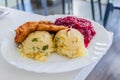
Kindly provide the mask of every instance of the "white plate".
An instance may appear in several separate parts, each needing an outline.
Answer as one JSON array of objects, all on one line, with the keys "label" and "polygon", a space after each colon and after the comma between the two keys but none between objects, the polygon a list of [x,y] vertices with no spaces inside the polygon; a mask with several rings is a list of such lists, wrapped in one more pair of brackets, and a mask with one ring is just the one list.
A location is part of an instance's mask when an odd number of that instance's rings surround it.
[{"label": "white plate", "polygon": [[0,18],[2,18],[10,13],[10,11],[8,9],[0,8]]},{"label": "white plate", "polygon": [[[49,57],[48,58],[46,62],[37,62],[33,60],[29,60],[31,59],[21,57],[17,50],[17,48],[14,42],[14,39],[15,33],[13,29],[9,34],[9,36],[7,36],[7,38],[2,41],[1,46],[1,51],[2,55],[6,60],[6,61],[15,66],[21,69],[27,70],[28,71],[32,71],[40,73],[57,73],[70,71],[82,68],[92,63],[101,57],[104,54],[98,53],[96,56],[96,52],[95,49],[94,49],[96,45],[95,44],[96,42],[108,44],[108,36],[106,30],[99,24],[93,21],[91,21],[93,25],[96,32],[96,36],[93,39],[89,45],[88,49],[88,53],[85,57],[81,58],[71,59],[71,60],[64,57],[60,56],[54,54]],[[45,17],[45,19],[54,21],[55,19],[59,17],[63,17],[63,15],[59,16],[61,15],[55,15],[53,16],[49,16]],[[105,49],[101,52],[103,53],[108,49]]]}]

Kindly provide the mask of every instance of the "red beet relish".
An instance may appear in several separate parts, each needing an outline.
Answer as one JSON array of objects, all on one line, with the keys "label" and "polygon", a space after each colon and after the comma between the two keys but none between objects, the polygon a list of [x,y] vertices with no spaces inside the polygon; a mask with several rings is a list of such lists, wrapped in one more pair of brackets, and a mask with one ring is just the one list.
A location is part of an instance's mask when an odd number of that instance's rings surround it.
[{"label": "red beet relish", "polygon": [[68,26],[70,28],[71,27],[76,29],[82,33],[84,37],[84,43],[85,47],[87,47],[91,40],[95,35],[96,33],[90,21],[82,18],[79,18],[71,16],[66,16],[68,17],[60,18],[56,19],[55,24],[57,25],[61,25]]}]

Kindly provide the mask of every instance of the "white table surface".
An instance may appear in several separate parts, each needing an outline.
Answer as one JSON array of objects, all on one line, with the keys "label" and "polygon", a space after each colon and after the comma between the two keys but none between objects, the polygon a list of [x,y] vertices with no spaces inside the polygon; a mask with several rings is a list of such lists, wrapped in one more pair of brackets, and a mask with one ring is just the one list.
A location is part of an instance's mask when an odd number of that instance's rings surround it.
[{"label": "white table surface", "polygon": [[[23,70],[17,68],[7,63],[8,62],[4,60],[1,54],[0,57],[0,80],[71,80],[75,79],[76,80],[84,80],[92,70],[95,66],[96,64],[99,60],[92,64],[83,68],[84,69],[72,71],[70,72],[60,73],[54,74],[38,73],[30,72]],[[17,26],[18,26],[23,23],[32,19],[33,20],[41,20],[39,19],[40,15],[32,14],[33,13],[28,13],[12,9],[6,8],[6,9],[10,10],[11,13],[6,16],[2,18],[0,18],[0,43],[4,37],[8,35],[8,33],[10,30],[11,29]],[[79,76],[76,77],[76,76],[79,72]],[[5,8],[4,6],[3,8]]]}]

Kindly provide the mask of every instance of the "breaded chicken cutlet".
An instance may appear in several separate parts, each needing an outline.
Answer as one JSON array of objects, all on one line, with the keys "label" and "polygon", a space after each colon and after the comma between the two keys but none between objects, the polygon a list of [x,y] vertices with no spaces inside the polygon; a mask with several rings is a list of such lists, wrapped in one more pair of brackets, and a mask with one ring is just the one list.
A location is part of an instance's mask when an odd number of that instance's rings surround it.
[{"label": "breaded chicken cutlet", "polygon": [[16,34],[15,38],[14,39],[17,44],[22,43],[20,42],[24,41],[25,38],[31,33],[35,31],[49,31],[56,32],[63,29],[67,29],[67,27],[63,26],[58,26],[53,23],[49,21],[40,21],[38,22],[27,22],[20,26],[15,30]]}]

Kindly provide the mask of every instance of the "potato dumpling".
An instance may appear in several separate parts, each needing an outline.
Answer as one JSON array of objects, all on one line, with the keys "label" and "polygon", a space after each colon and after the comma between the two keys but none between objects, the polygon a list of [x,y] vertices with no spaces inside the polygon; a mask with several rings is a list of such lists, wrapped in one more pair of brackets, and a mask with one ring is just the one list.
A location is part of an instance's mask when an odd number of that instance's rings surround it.
[{"label": "potato dumpling", "polygon": [[46,60],[47,56],[52,52],[54,51],[53,44],[53,37],[49,32],[45,31],[36,31],[28,35],[28,37],[20,44],[18,49],[22,55],[27,57],[30,58],[35,59],[39,61],[43,61]]},{"label": "potato dumpling", "polygon": [[70,28],[72,29],[59,30],[61,31],[57,32],[54,38],[55,50],[59,55],[61,55],[65,56],[69,58],[73,58],[80,57],[84,56],[86,52],[86,49],[84,45],[84,40],[83,36],[80,32],[75,29]]}]

